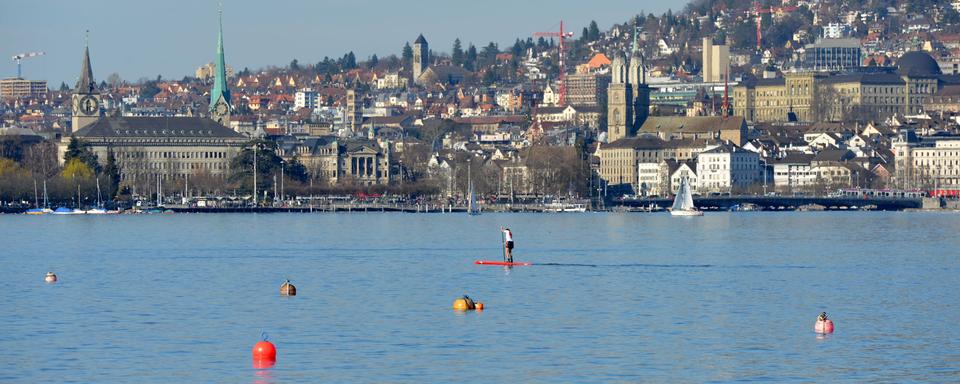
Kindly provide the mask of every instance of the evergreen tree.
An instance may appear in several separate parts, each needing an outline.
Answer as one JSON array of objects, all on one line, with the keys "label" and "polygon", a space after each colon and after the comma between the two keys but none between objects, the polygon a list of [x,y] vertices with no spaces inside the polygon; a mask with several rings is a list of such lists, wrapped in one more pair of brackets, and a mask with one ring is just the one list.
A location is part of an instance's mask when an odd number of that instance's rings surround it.
[{"label": "evergreen tree", "polygon": [[464,52],[462,48],[461,42],[458,37],[454,42],[452,50],[451,59],[453,65],[460,66],[464,65]]},{"label": "evergreen tree", "polygon": [[103,175],[107,177],[106,194],[107,198],[110,199],[114,198],[119,190],[120,174],[120,170],[116,162],[115,154],[112,148],[108,148],[106,164],[103,169]]},{"label": "evergreen tree", "polygon": [[64,155],[64,161],[69,162],[70,160],[77,159],[96,173],[99,173],[101,168],[98,162],[98,156],[90,149],[90,144],[79,139],[72,135],[67,150]]},{"label": "evergreen tree", "polygon": [[465,61],[464,66],[467,70],[471,71],[475,71],[476,67],[477,59],[478,55],[476,47],[471,43],[468,48],[465,57]]},{"label": "evergreen tree", "polygon": [[69,86],[64,82],[62,82],[59,89],[62,92],[66,92],[70,90]]},{"label": "evergreen tree", "polygon": [[293,59],[289,65],[289,69],[292,71],[296,71],[300,69],[300,67],[297,59]]},{"label": "evergreen tree", "polygon": [[412,62],[413,58],[413,50],[408,41],[404,46],[402,50],[402,54],[401,56],[403,63],[403,65],[408,65]]},{"label": "evergreen tree", "polygon": [[288,162],[285,168],[285,174],[289,179],[303,183],[307,182],[309,179],[309,175],[305,166],[301,163],[299,159],[299,155],[295,154],[293,158]]},{"label": "evergreen tree", "polygon": [[588,28],[584,27],[582,31],[581,37],[580,40],[585,41],[589,41],[589,33]]},{"label": "evergreen tree", "polygon": [[379,59],[377,55],[375,54],[373,54],[369,60],[368,62],[368,66],[371,70],[372,69],[378,65],[379,61]]},{"label": "evergreen tree", "polygon": [[592,21],[589,25],[589,40],[592,41],[596,41],[600,39],[600,32],[597,24],[596,21]]}]

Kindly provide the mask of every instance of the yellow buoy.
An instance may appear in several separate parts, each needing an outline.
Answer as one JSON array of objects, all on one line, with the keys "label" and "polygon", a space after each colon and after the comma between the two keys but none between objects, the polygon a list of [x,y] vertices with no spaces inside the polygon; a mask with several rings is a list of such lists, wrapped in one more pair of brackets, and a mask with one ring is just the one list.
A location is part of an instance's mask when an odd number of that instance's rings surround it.
[{"label": "yellow buoy", "polygon": [[475,304],[472,299],[465,295],[463,297],[456,299],[453,304],[453,310],[459,310],[463,311],[476,309]]}]

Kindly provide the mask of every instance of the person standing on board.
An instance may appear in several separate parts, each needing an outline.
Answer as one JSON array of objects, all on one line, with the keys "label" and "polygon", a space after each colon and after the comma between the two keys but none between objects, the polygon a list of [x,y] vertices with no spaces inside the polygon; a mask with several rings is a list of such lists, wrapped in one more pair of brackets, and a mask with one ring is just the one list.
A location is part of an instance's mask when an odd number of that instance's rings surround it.
[{"label": "person standing on board", "polygon": [[510,229],[501,227],[502,232],[505,243],[504,245],[505,249],[505,261],[511,263],[513,262],[512,251],[514,247],[513,235]]}]

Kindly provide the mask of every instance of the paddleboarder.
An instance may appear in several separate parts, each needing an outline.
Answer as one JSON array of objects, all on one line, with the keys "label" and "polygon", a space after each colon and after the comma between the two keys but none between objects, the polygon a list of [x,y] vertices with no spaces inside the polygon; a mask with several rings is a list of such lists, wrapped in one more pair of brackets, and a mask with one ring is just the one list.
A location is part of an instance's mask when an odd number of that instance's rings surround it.
[{"label": "paddleboarder", "polygon": [[508,228],[501,227],[502,234],[503,234],[505,254],[505,261],[512,263],[513,261],[512,252],[513,247],[514,249],[514,245],[513,236],[511,230]]}]

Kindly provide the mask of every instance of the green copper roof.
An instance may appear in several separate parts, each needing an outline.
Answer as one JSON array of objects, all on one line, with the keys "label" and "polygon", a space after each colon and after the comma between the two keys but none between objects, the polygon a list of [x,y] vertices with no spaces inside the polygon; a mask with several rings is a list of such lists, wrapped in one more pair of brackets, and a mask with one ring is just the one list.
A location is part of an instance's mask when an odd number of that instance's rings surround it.
[{"label": "green copper roof", "polygon": [[217,54],[216,69],[214,84],[210,94],[211,96],[209,110],[213,111],[215,104],[222,98],[229,105],[231,101],[230,91],[227,85],[226,72],[223,44],[222,21],[222,10],[219,19],[219,28]]},{"label": "green copper roof", "polygon": [[639,31],[639,26],[635,23],[633,35],[632,53],[635,55],[635,54],[639,53],[638,39]]}]

